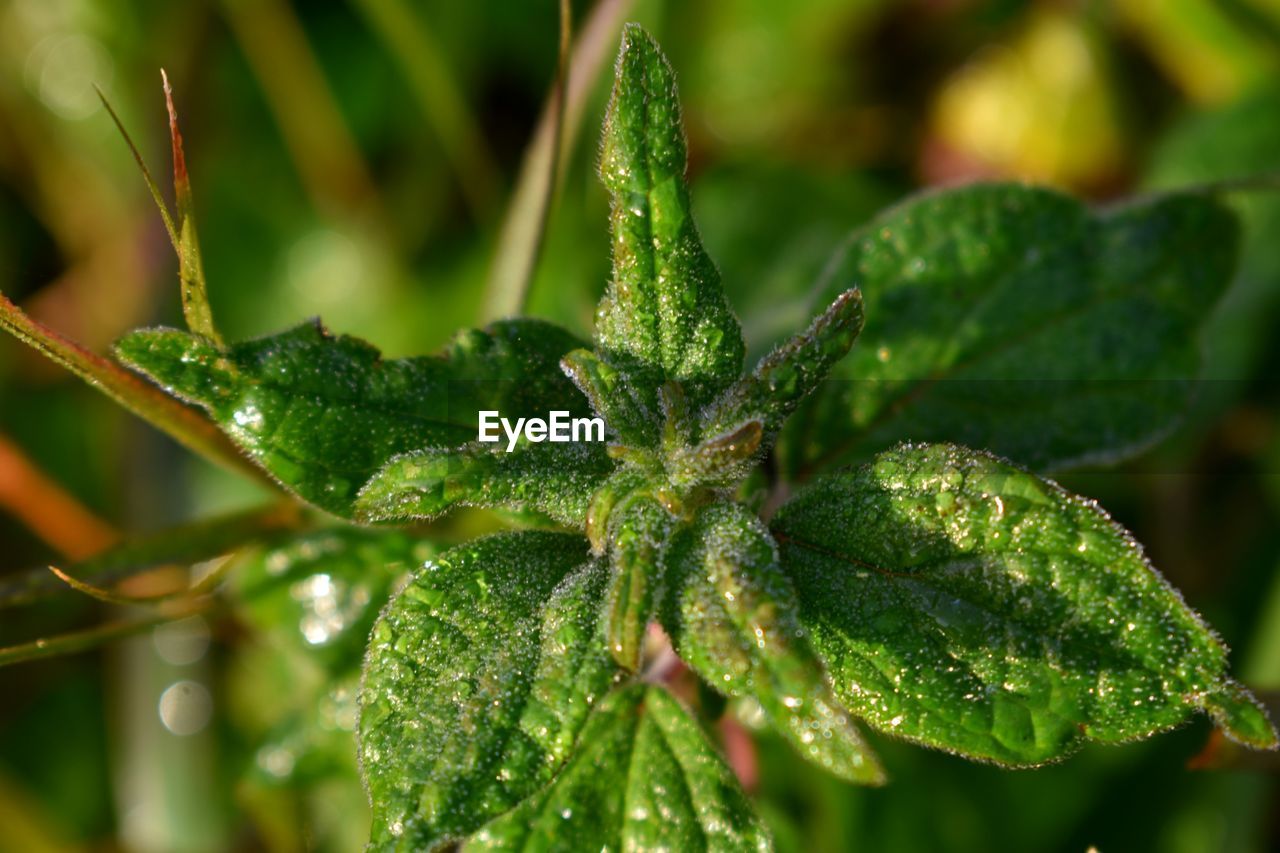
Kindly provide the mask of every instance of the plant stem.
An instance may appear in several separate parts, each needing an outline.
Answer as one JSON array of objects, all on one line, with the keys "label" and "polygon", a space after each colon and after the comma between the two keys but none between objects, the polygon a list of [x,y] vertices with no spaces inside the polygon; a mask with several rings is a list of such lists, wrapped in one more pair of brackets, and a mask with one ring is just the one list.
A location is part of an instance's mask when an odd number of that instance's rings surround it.
[{"label": "plant stem", "polygon": [[166,395],[160,390],[111,361],[90,351],[34,320],[0,293],[0,327],[104,393],[121,405],[196,453],[231,470],[276,487],[267,475],[245,458],[216,426],[196,410]]}]

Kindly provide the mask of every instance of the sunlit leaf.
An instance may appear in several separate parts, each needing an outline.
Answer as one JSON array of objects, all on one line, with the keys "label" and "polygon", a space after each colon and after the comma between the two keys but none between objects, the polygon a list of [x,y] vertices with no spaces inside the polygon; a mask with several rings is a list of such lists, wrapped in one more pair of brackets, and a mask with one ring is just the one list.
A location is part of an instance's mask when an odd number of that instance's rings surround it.
[{"label": "sunlit leaf", "polygon": [[135,331],[117,344],[118,356],[180,398],[203,406],[239,447],[288,489],[333,514],[350,517],[358,490],[394,456],[430,447],[455,447],[477,439],[478,410],[494,410],[511,419],[562,410],[585,417],[585,400],[558,369],[559,357],[579,344],[571,335],[549,324],[529,319],[499,322],[485,330],[461,332],[441,356],[384,361],[376,349],[354,337],[332,336],[317,324],[306,323],[281,334],[220,350],[196,335],[166,329]]},{"label": "sunlit leaf", "polygon": [[583,728],[578,750],[548,788],[482,829],[465,844],[463,850],[670,850],[761,851],[771,849],[770,835],[754,813],[731,771],[679,703],[660,687],[636,684],[614,691],[600,703]]},{"label": "sunlit leaf", "polygon": [[847,780],[876,785],[885,781],[881,767],[829,687],[823,666],[804,635],[792,586],[779,568],[776,547],[762,523],[746,509],[730,504],[717,504],[706,509],[692,526],[672,543],[667,559],[670,590],[661,617],[677,651],[713,688],[732,696],[751,696],[758,700],[779,731],[808,759]]},{"label": "sunlit leaf", "polygon": [[1227,652],[1215,635],[1151,566],[1137,543],[1096,505],[990,455],[950,445],[907,446],[879,455],[873,463],[819,480],[782,508],[771,526],[781,545],[783,568],[798,590],[801,617],[844,705],[876,728],[944,749],[1009,765],[1035,765],[1063,756],[1084,740],[1119,743],[1180,724],[1198,710],[1208,712],[1230,736],[1255,746],[1274,747],[1277,735],[1256,702],[1227,676]]},{"label": "sunlit leaf", "polygon": [[537,531],[494,536],[452,549],[419,571],[379,619],[371,636],[360,697],[360,756],[374,812],[373,850],[421,850],[471,831],[540,790],[568,757],[591,706],[614,684],[617,670],[606,650],[599,612],[608,575],[600,563],[589,560],[583,537]]},{"label": "sunlit leaf", "polygon": [[685,177],[687,149],[673,70],[652,38],[635,24],[625,27],[614,87],[606,119],[599,173],[612,199],[613,277],[597,311],[596,340],[603,356],[643,379],[651,389],[670,379],[686,384],[696,405],[739,377],[744,350],[739,324],[726,304],[718,273],[703,248],[692,218]]},{"label": "sunlit leaf", "polygon": [[373,521],[410,518],[432,518],[457,505],[539,511],[568,526],[583,527],[592,495],[615,467],[602,442],[527,444],[510,453],[502,444],[469,444],[453,450],[427,450],[395,457],[363,488],[355,505],[360,518]]}]

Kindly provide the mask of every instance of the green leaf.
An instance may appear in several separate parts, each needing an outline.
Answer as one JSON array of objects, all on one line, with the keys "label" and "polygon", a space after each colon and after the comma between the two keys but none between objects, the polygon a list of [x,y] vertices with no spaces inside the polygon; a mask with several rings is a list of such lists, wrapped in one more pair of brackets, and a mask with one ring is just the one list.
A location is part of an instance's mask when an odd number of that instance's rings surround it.
[{"label": "green leaf", "polygon": [[1147,561],[1139,545],[1095,504],[988,454],[948,445],[907,446],[879,455],[873,463],[819,480],[782,508],[773,523],[787,574],[797,588],[802,618],[845,706],[880,730],[944,749],[1009,765],[1033,765],[1060,758],[1084,740],[1116,742],[1142,737],[1184,722],[1196,710],[1208,711],[1229,735],[1254,746],[1274,747],[1276,736],[1256,702],[1227,676],[1227,649]]},{"label": "green leaf", "polygon": [[309,652],[332,668],[359,666],[369,632],[394,583],[420,567],[440,550],[433,542],[399,531],[338,527],[309,532],[281,542],[237,566],[228,583],[237,616],[277,645],[294,647]]},{"label": "green leaf", "polygon": [[666,464],[667,475],[673,485],[680,487],[702,485],[731,486],[746,476],[757,459],[764,439],[764,428],[760,420],[751,420],[714,436],[693,447],[675,446],[670,450]]},{"label": "green leaf", "polygon": [[623,442],[636,447],[652,447],[657,445],[660,431],[658,413],[650,407],[653,401],[637,392],[620,372],[601,359],[592,350],[580,349],[567,354],[561,362],[564,371],[587,397],[594,411],[605,420],[609,427]]},{"label": "green leaf", "polygon": [[672,544],[667,560],[670,589],[660,617],[678,653],[698,674],[718,690],[732,696],[754,696],[776,727],[805,757],[844,779],[864,784],[880,784],[885,780],[880,766],[831,690],[822,664],[805,637],[791,585],[779,568],[775,544],[761,522],[743,507],[722,502],[709,507]]},{"label": "green leaf", "polygon": [[395,457],[370,480],[356,500],[356,511],[361,520],[374,521],[413,518],[434,518],[456,505],[539,511],[566,525],[583,528],[592,496],[615,467],[601,442],[562,444],[527,444],[510,453],[501,445],[473,443],[454,450],[428,450]]},{"label": "green leaf", "polygon": [[704,250],[692,217],[685,175],[687,154],[674,73],[653,39],[636,24],[625,27],[606,119],[599,173],[612,198],[613,277],[597,311],[596,342],[606,360],[642,378],[647,387],[654,388],[671,379],[685,384],[695,405],[700,405],[740,376],[744,346],[738,322],[725,301],[718,272]]},{"label": "green leaf", "polygon": [[732,773],[678,701],[660,687],[636,684],[614,691],[599,704],[582,731],[578,750],[549,788],[488,825],[466,843],[464,850],[619,850],[765,851],[771,849],[771,840]]},{"label": "green leaf", "polygon": [[619,665],[630,671],[638,670],[646,630],[660,600],[664,569],[663,562],[665,549],[675,527],[675,519],[656,501],[644,495],[636,495],[627,501],[616,514],[611,537],[610,562],[612,577],[607,598],[606,629],[609,650]]},{"label": "green leaf", "polygon": [[541,321],[513,320],[459,334],[441,356],[384,361],[376,349],[350,336],[332,336],[316,323],[308,323],[274,336],[219,349],[197,335],[166,329],[136,331],[116,344],[119,358],[159,383],[172,395],[204,407],[236,444],[291,492],[337,516],[352,517],[357,492],[393,457],[426,448],[458,447],[477,438],[478,410],[496,410],[508,418],[546,414],[551,410],[565,410],[579,416],[587,415],[584,398],[559,371],[559,357],[580,344],[569,333]]},{"label": "green leaf", "polygon": [[783,424],[805,397],[814,391],[835,365],[849,352],[863,325],[862,294],[856,289],[842,292],[823,313],[814,319],[806,331],[795,336],[763,358],[752,373],[742,378],[710,405],[702,417],[704,434],[714,435],[750,419],[759,420],[763,427],[767,448]]},{"label": "green leaf", "polygon": [[1156,196],[1093,212],[1074,199],[1046,189],[990,183],[923,195],[892,209],[855,234],[820,292],[827,301],[855,282],[863,289],[867,319],[859,344],[787,429],[783,442],[789,470],[805,472],[836,462],[862,460],[900,440],[951,441],[989,449],[1038,470],[1060,469],[1092,461],[1114,460],[1142,449],[1166,434],[1189,405],[1201,364],[1197,334],[1232,275],[1237,239],[1236,217],[1209,196],[1188,194]]},{"label": "green leaf", "polygon": [[381,616],[371,636],[360,697],[359,739],[363,773],[374,811],[371,847],[380,850],[419,850],[472,831],[541,789],[566,759],[591,706],[613,686],[617,670],[607,652],[599,617],[607,576],[602,563],[588,562],[587,543],[581,536],[542,532],[495,535],[452,549],[420,571]]}]

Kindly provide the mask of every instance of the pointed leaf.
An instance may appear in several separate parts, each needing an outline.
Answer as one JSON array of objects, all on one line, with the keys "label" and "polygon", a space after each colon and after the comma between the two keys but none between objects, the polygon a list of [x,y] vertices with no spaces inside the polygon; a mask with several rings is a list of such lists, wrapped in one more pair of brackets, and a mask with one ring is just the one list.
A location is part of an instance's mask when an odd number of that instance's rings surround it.
[{"label": "pointed leaf", "polygon": [[208,299],[207,288],[194,217],[194,207],[190,180],[187,170],[182,138],[178,125],[177,114],[167,74],[161,70],[169,121],[173,164],[173,178],[177,214],[179,274],[181,285],[181,299],[184,316],[190,330],[222,347],[223,343],[214,323]]},{"label": "pointed leaf", "polygon": [[760,420],[752,420],[707,439],[694,447],[675,446],[669,453],[666,465],[667,473],[671,483],[679,488],[697,485],[730,486],[746,476],[759,456],[764,438],[764,428]]},{"label": "pointed leaf", "polygon": [[389,606],[373,629],[366,660],[358,726],[362,769],[374,811],[371,850],[422,850],[472,831],[541,789],[567,758],[592,705],[612,687],[617,671],[605,648],[599,617],[607,575],[602,564],[587,561],[587,542],[579,536],[540,532],[495,535],[450,550],[421,570]]},{"label": "pointed leaf", "polygon": [[726,303],[717,271],[703,248],[692,217],[685,175],[687,153],[674,73],[653,39],[634,23],[625,28],[604,130],[600,175],[612,198],[613,277],[597,311],[596,339],[600,352],[615,365],[642,376],[651,389],[670,379],[686,384],[696,405],[700,405],[737,378],[741,372],[744,347],[739,324]]},{"label": "pointed leaf", "polygon": [[772,841],[728,767],[678,701],[660,687],[636,684],[614,691],[599,704],[583,729],[578,750],[549,788],[482,829],[463,846],[466,851],[644,850],[767,851]]},{"label": "pointed leaf", "polygon": [[752,373],[742,378],[711,404],[703,415],[703,433],[713,435],[749,419],[760,420],[764,430],[764,448],[770,446],[779,429],[805,397],[814,391],[837,363],[847,354],[858,336],[863,324],[862,298],[857,288],[840,293],[828,308],[812,322],[807,330],[787,341],[761,360]]},{"label": "pointed leaf", "polygon": [[803,621],[830,670],[837,694],[847,707],[876,728],[947,750],[1010,765],[1034,765],[1064,756],[1083,740],[1115,742],[1139,738],[1181,723],[1197,710],[1207,710],[1230,735],[1254,745],[1273,746],[1276,736],[1256,703],[1227,677],[1226,648],[1147,561],[1139,545],[1095,504],[987,454],[949,445],[907,446],[880,455],[870,464],[819,480],[782,508],[773,523],[787,574],[796,585]]},{"label": "pointed leaf", "polygon": [[306,500],[339,516],[352,517],[357,492],[394,456],[430,447],[456,447],[477,439],[478,410],[498,410],[507,418],[545,414],[554,408],[585,416],[585,400],[558,370],[559,357],[579,344],[569,333],[537,320],[514,320],[497,323],[485,330],[461,332],[441,356],[384,361],[376,349],[352,336],[332,336],[317,324],[305,324],[278,335],[219,349],[197,335],[163,329],[132,332],[116,345],[119,357],[181,399],[203,406],[234,442],[284,486]]},{"label": "pointed leaf", "polygon": [[562,444],[527,444],[510,453],[501,445],[473,443],[457,449],[426,450],[392,458],[363,488],[355,504],[356,514],[365,521],[380,521],[413,518],[430,519],[457,505],[539,511],[566,525],[583,528],[592,496],[615,468],[602,442]]},{"label": "pointed leaf", "polygon": [[828,300],[855,282],[864,292],[867,320],[858,345],[785,431],[782,446],[789,470],[811,471],[830,463],[860,460],[901,440],[949,441],[985,448],[1042,471],[1128,456],[1167,434],[1188,406],[1201,365],[1197,334],[1232,276],[1238,230],[1234,215],[1209,196],[1186,194],[1158,196],[1095,211],[1058,192],[1018,185],[988,184],[926,194],[890,210],[855,234],[822,288],[820,298]]},{"label": "pointed leaf", "polygon": [[732,696],[754,696],[778,729],[803,756],[842,778],[864,784],[878,784],[885,781],[880,766],[829,687],[822,664],[809,645],[800,624],[794,592],[778,565],[776,548],[764,525],[744,507],[725,503],[712,505],[673,543],[667,559],[670,589],[661,617],[679,655],[715,689]]}]

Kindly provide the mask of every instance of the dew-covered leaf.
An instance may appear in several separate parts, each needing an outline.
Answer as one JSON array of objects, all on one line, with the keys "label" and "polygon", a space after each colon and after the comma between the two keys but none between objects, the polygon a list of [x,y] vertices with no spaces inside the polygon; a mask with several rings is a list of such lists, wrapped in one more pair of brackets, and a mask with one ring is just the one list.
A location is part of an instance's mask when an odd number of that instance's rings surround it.
[{"label": "dew-covered leaf", "polygon": [[771,839],[730,770],[683,707],[661,687],[635,684],[616,690],[598,704],[583,729],[578,750],[549,787],[476,833],[462,848],[467,851],[638,850],[764,851],[771,849]]},{"label": "dew-covered leaf", "polygon": [[514,320],[460,333],[440,356],[385,360],[367,343],[349,336],[332,336],[316,323],[307,323],[277,335],[220,349],[197,335],[166,329],[135,331],[117,343],[117,355],[128,365],[150,377],[177,398],[203,406],[233,441],[264,469],[296,495],[336,515],[350,517],[358,490],[394,456],[429,447],[456,447],[477,438],[478,410],[499,410],[504,417],[545,416],[550,410],[566,410],[577,416],[587,416],[585,400],[557,367],[560,357],[581,344],[569,333],[542,321]]},{"label": "dew-covered leaf", "polygon": [[716,268],[704,250],[692,216],[685,177],[687,153],[674,72],[652,38],[635,24],[625,28],[604,130],[599,174],[611,196],[613,275],[596,315],[596,343],[605,359],[640,378],[651,389],[670,379],[685,384],[697,406],[739,377],[745,348],[737,319],[727,305]]},{"label": "dew-covered leaf", "polygon": [[759,420],[763,426],[766,448],[785,421],[806,396],[813,392],[836,364],[848,353],[862,328],[863,314],[861,295],[857,289],[840,293],[826,310],[813,320],[807,330],[791,338],[760,361],[753,372],[743,377],[707,408],[702,417],[704,435],[713,435],[749,419]]},{"label": "dew-covered leaf", "polygon": [[561,367],[588,399],[594,411],[605,420],[610,430],[628,445],[639,447],[657,446],[659,433],[658,413],[654,405],[656,398],[627,382],[623,374],[603,360],[591,350],[580,349],[569,353],[562,359]]},{"label": "dew-covered leaf", "polygon": [[1173,428],[1191,400],[1200,367],[1198,332],[1230,279],[1236,254],[1236,217],[1209,196],[1185,194],[1155,196],[1095,211],[1055,191],[1018,185],[988,184],[926,194],[889,210],[854,235],[819,292],[825,301],[855,284],[862,289],[867,320],[858,344],[787,428],[782,443],[789,470],[808,471],[833,463],[860,460],[901,440],[948,441],[989,449],[1037,470],[1059,469],[1092,461],[1116,459],[1146,447]]},{"label": "dew-covered leaf", "polygon": [[630,671],[638,670],[646,628],[662,598],[665,550],[677,522],[657,501],[647,496],[636,495],[620,507],[612,524],[610,559],[611,577],[606,614],[606,632],[609,650],[619,664]]},{"label": "dew-covered leaf", "polygon": [[667,559],[669,591],[660,617],[679,655],[706,681],[726,695],[755,697],[777,728],[804,757],[845,779],[868,785],[885,781],[880,766],[830,688],[822,664],[806,638],[800,622],[794,591],[779,567],[775,543],[759,519],[739,505],[722,503],[710,506],[671,544]]},{"label": "dew-covered leaf", "polygon": [[357,498],[355,512],[362,520],[377,521],[412,518],[432,518],[457,505],[535,510],[569,526],[583,527],[592,496],[615,468],[602,442],[526,444],[509,453],[504,445],[473,443],[454,449],[426,450],[395,457],[370,480]]},{"label": "dew-covered leaf", "polygon": [[1215,635],[1151,566],[1137,543],[1096,505],[991,455],[949,445],[905,446],[879,455],[872,463],[818,480],[781,509],[772,525],[787,575],[796,586],[802,618],[845,706],[878,729],[950,751],[1011,765],[1033,765],[1061,757],[1082,741],[1116,742],[1139,738],[1181,723],[1198,710],[1206,711],[1233,737],[1255,746],[1274,747],[1277,736],[1256,702],[1227,676],[1227,652]]},{"label": "dew-covered leaf", "polygon": [[364,777],[374,812],[371,849],[417,851],[473,831],[544,787],[568,756],[592,705],[612,687],[619,673],[606,649],[600,616],[608,572],[600,561],[589,561],[586,541],[579,536],[541,531],[494,535],[450,550],[418,572],[381,615],[371,634],[360,695],[359,746]]}]

